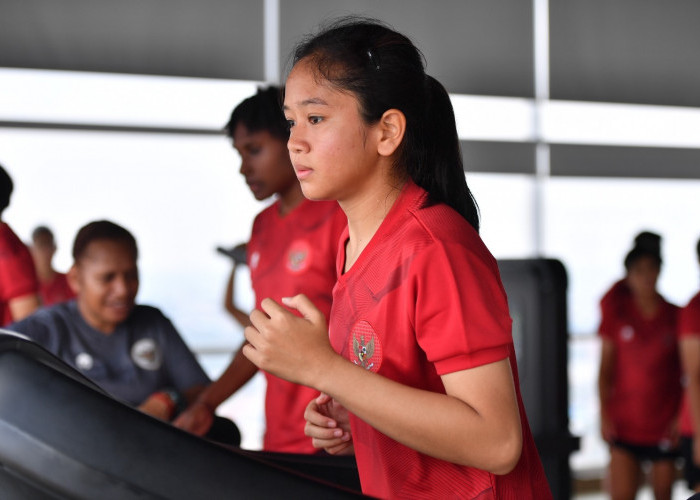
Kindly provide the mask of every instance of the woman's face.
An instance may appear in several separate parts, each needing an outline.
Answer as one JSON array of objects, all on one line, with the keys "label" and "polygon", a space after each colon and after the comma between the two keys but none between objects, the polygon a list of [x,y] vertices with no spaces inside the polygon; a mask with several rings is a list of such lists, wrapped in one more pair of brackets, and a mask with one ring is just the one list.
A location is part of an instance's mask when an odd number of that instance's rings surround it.
[{"label": "woman's face", "polygon": [[112,333],[119,324],[127,319],[134,307],[139,285],[138,271],[135,256],[132,249],[122,242],[109,240],[93,240],[87,247],[83,255],[74,265],[69,272],[69,281],[77,297],[78,307],[85,321],[94,328],[106,334]]},{"label": "woman's face", "polygon": [[631,263],[627,272],[627,283],[633,295],[643,297],[648,297],[656,294],[656,285],[660,272],[660,268],[657,261],[653,258],[649,256],[641,256]]},{"label": "woman's face", "polygon": [[360,115],[358,101],[353,94],[336,90],[324,80],[316,77],[309,63],[302,59],[292,70],[286,82],[284,109],[285,115],[290,125],[289,152],[296,174],[306,198],[344,201],[349,199],[377,180],[381,174],[376,167],[379,157],[377,151],[378,127],[365,124]]},{"label": "woman's face", "polygon": [[297,183],[291,164],[285,141],[274,136],[265,130],[250,132],[244,125],[239,123],[236,127],[233,134],[233,145],[241,157],[240,173],[244,176],[251,191],[257,200],[263,200],[275,194],[283,195]]}]

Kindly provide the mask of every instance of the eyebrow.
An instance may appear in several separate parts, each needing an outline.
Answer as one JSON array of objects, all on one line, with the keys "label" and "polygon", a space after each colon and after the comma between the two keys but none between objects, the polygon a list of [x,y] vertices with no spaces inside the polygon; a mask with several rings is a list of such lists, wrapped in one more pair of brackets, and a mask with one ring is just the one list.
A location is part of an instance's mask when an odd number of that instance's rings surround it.
[{"label": "eyebrow", "polygon": [[[306,99],[300,102],[300,106],[305,106],[314,104],[317,105],[328,105],[328,103],[324,100],[320,98],[317,97],[315,98]],[[283,110],[288,110],[290,106],[284,105],[283,106]]]}]

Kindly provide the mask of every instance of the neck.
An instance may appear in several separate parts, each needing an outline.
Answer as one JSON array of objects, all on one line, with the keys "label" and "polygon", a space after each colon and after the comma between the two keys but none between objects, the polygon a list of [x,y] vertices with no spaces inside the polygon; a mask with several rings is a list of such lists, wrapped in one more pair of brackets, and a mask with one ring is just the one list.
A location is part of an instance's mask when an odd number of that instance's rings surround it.
[{"label": "neck", "polygon": [[56,276],[56,271],[52,268],[50,264],[40,264],[40,263],[36,265],[37,276],[41,282],[49,282]]},{"label": "neck", "polygon": [[653,316],[656,312],[660,303],[659,297],[656,293],[648,295],[638,295],[634,297],[635,303],[640,311],[644,317],[649,317]]},{"label": "neck", "polygon": [[399,196],[404,183],[400,181],[397,185],[381,184],[374,189],[363,192],[361,196],[352,199],[338,202],[348,218],[349,239],[345,249],[345,271],[349,270],[377,231]]},{"label": "neck", "polygon": [[305,198],[301,189],[300,185],[295,178],[289,188],[279,194],[280,210],[279,208],[280,215],[284,216],[293,210],[301,204]]},{"label": "neck", "polygon": [[85,322],[91,327],[97,331],[105,335],[109,335],[116,330],[117,324],[113,323],[108,323],[102,322],[95,318],[90,315],[89,312],[81,301],[82,300],[78,299],[77,304],[79,312]]}]

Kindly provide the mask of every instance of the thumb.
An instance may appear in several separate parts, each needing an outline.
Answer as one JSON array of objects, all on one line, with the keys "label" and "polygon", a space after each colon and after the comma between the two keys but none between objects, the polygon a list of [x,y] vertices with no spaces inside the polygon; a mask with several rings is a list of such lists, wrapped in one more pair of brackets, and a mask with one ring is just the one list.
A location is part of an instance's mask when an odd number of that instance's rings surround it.
[{"label": "thumb", "polygon": [[319,395],[315,400],[318,405],[323,405],[329,402],[332,398],[326,394],[322,392]]},{"label": "thumb", "polygon": [[285,297],[281,298],[282,303],[288,307],[295,309],[301,313],[302,317],[314,324],[325,323],[325,317],[317,307],[303,294],[299,294],[292,297]]}]

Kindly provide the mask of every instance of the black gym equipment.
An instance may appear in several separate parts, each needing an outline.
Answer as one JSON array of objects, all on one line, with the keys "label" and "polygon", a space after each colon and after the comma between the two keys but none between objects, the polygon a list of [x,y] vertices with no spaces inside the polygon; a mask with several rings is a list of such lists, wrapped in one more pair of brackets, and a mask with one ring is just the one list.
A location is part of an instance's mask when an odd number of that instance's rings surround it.
[{"label": "black gym equipment", "polygon": [[[321,475],[334,479],[334,457],[318,457],[318,470],[306,463],[300,466],[307,474],[294,470],[296,457],[280,454],[277,459],[224,446],[196,437],[140,412],[110,397],[79,373],[38,345],[4,330],[0,335],[0,495],[4,499],[110,499],[121,500],[142,499],[291,498],[359,498],[359,493],[317,477]],[[343,473],[348,473],[347,460],[341,460]]]},{"label": "black gym equipment", "polygon": [[551,259],[498,260],[502,281],[508,297],[509,308],[513,323],[512,330],[518,365],[521,392],[531,430],[554,498],[558,500],[565,500],[571,497],[571,474],[569,462],[570,454],[579,448],[579,438],[570,434],[568,414],[568,383],[567,362],[568,358],[567,281],[566,270],[560,261]]}]

